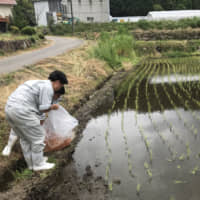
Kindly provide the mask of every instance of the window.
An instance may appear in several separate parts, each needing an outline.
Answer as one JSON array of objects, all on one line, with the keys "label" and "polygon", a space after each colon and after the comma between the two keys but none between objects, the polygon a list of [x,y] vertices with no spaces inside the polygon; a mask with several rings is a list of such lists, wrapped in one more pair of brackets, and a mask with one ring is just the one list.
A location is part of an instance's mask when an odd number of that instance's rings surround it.
[{"label": "window", "polygon": [[92,5],[92,0],[89,0],[89,4]]},{"label": "window", "polygon": [[81,0],[78,0],[78,3],[81,4]]},{"label": "window", "polygon": [[89,22],[93,22],[94,21],[94,17],[87,17],[87,21]]}]

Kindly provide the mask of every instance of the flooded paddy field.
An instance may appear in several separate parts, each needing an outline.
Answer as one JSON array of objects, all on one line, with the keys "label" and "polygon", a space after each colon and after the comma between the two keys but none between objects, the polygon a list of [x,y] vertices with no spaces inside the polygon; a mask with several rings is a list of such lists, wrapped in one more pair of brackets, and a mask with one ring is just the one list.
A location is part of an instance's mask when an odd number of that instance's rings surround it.
[{"label": "flooded paddy field", "polygon": [[129,75],[116,91],[115,100],[107,113],[99,112],[99,116],[89,121],[86,128],[83,132],[83,137],[77,147],[73,156],[79,176],[83,176],[86,166],[90,165],[95,175],[104,177],[108,184],[110,192],[110,199],[140,199],[155,200],[159,199],[166,200],[178,199],[183,200],[196,200],[200,198],[199,182],[200,182],[200,87],[199,79],[200,75],[200,67],[198,59],[194,58],[189,61],[184,59],[179,61],[155,60],[145,63],[136,71]]},{"label": "flooded paddy field", "polygon": [[[200,194],[199,186],[200,180],[200,84],[199,80],[200,74],[200,58],[191,58],[148,60],[143,63],[125,77],[122,83],[115,88],[114,95],[110,95],[111,91],[109,90],[102,93],[107,93],[109,98],[107,100],[99,98],[90,106],[83,109],[83,118],[88,119],[81,130],[82,135],[72,154],[72,160],[69,165],[64,166],[59,169],[59,180],[52,176],[39,188],[32,192],[33,199],[67,199],[69,192],[69,184],[71,184],[71,191],[75,184],[77,189],[69,199],[82,199],[137,200],[200,200]],[[79,178],[79,182],[72,181],[69,176],[71,167],[73,170],[74,177]],[[93,105],[95,107],[95,112],[88,112]],[[89,191],[86,196],[83,185]],[[38,191],[44,192],[43,197]]]}]

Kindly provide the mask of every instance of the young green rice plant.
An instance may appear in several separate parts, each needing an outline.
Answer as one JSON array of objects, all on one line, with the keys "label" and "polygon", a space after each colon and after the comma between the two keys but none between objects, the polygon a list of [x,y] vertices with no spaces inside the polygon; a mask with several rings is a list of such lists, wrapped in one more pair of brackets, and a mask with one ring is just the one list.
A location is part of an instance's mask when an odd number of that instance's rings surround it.
[{"label": "young green rice plant", "polygon": [[148,163],[146,161],[144,164],[144,167],[149,178],[149,180],[152,180],[152,175],[153,177],[152,170],[150,168]]},{"label": "young green rice plant", "polygon": [[[188,103],[188,100],[185,100],[184,102],[184,97],[179,93],[177,93],[177,96],[179,99],[184,105],[187,109],[191,111],[192,115],[192,117],[198,120],[200,120],[200,117],[193,111],[191,109]],[[193,123],[191,127],[183,118],[182,120],[182,118],[180,114],[180,113],[177,112],[177,114],[179,117],[179,119],[183,121],[184,125],[185,126],[192,132],[195,137],[197,136],[198,131],[196,127],[195,127]],[[179,83],[180,90],[182,87],[182,85],[180,86],[181,83]],[[176,73],[175,76],[177,81],[178,81],[176,75]],[[175,69],[174,68],[174,72],[175,74]],[[173,68],[175,67],[173,66],[172,66]],[[176,90],[175,87],[174,90]]]},{"label": "young green rice plant", "polygon": [[140,184],[137,184],[136,192],[137,196],[140,196],[141,186]]},{"label": "young green rice plant", "polygon": [[129,174],[133,177],[134,177],[133,170],[131,155],[131,152],[128,145],[127,135],[124,128],[124,113],[127,108],[127,103],[130,96],[130,92],[134,83],[137,79],[140,79],[140,77],[144,72],[146,70],[147,66],[144,66],[143,70],[139,71],[141,72],[137,74],[130,83],[128,89],[124,102],[123,110],[122,111],[121,128],[123,135],[123,137],[125,145],[125,152],[127,156],[128,160],[128,166]]},{"label": "young green rice plant", "polygon": [[181,91],[182,90],[185,94],[186,98],[187,98],[192,101],[199,107],[200,107],[200,102],[192,97],[190,92],[186,89],[185,88],[182,83],[183,82],[178,81],[177,78],[177,74],[175,68],[175,67],[173,64],[172,66],[175,77]]},{"label": "young green rice plant", "polygon": [[[157,134],[160,138],[164,145],[165,144],[166,144],[171,155],[172,156],[176,155],[175,154],[175,151],[174,151],[172,146],[171,145],[160,131],[158,127],[157,126],[156,122],[154,121],[152,117],[151,116],[150,118],[151,108],[148,104],[148,108],[149,114],[148,114],[151,121],[154,129]],[[146,83],[146,97],[148,103],[149,101],[148,86],[148,80]],[[157,67],[157,70],[155,72],[156,77],[158,77],[158,74],[159,68]],[[154,66],[159,66],[157,64]],[[158,97],[158,93],[156,96]],[[155,85],[154,86],[155,88]],[[156,91],[157,93],[157,90]]]},{"label": "young green rice plant", "polygon": [[[162,81],[162,86],[163,90],[165,93],[165,94],[167,97],[170,103],[173,107],[179,119],[182,119],[180,113],[178,112],[177,107],[170,95],[169,92],[168,92],[166,87],[164,83]],[[169,122],[166,120],[169,127],[171,133],[175,135],[174,136],[177,138],[175,139],[179,139],[182,144],[184,142],[181,138],[179,134],[175,131],[175,129],[172,124],[173,123]],[[170,80],[169,79],[170,85],[172,85]],[[169,74],[169,71],[166,72]],[[165,70],[164,73],[165,74],[166,74]]]},{"label": "young green rice plant", "polygon": [[[176,134],[176,132],[174,130],[173,126],[167,119],[164,112],[165,110],[165,109],[159,97],[159,96],[156,85],[155,83],[153,86],[155,97],[156,95],[156,99],[159,105],[162,112],[162,115],[163,119],[169,128],[171,133],[177,138],[177,137],[179,138],[178,134]],[[175,160],[176,158],[177,153],[169,143],[168,144],[168,148],[171,154],[173,159],[171,160]],[[162,70],[161,77],[163,74],[164,71],[164,75],[166,73],[164,67]],[[158,73],[156,73],[156,77],[158,77]]]},{"label": "young green rice plant", "polygon": [[199,173],[200,170],[198,166],[195,166],[194,169],[193,168],[190,172],[192,175],[196,175],[198,171]]},{"label": "young green rice plant", "polygon": [[124,110],[122,113],[121,125],[121,129],[123,134],[123,137],[125,145],[125,152],[127,156],[128,160],[128,166],[129,174],[132,176],[130,177],[134,177],[132,162],[132,158],[130,150],[128,144],[127,135],[124,128]]}]

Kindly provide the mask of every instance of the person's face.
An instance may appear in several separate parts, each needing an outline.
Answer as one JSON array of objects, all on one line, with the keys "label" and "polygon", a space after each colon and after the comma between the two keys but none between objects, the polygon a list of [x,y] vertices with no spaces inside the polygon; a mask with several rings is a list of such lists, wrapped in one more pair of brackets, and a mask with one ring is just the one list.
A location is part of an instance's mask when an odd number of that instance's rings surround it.
[{"label": "person's face", "polygon": [[54,81],[52,83],[54,91],[57,91],[61,89],[64,85],[65,84],[63,84],[58,80]]}]

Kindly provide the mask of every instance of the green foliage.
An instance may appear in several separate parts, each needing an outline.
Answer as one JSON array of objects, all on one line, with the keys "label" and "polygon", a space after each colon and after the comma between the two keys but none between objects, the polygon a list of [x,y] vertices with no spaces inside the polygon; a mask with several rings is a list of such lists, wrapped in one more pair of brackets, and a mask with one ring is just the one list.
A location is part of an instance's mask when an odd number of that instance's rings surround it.
[{"label": "green foliage", "polygon": [[[126,32],[131,31],[133,31],[139,29],[152,31],[153,30],[176,30],[178,35],[177,34],[178,39],[183,39],[188,37],[186,33],[184,33],[190,30],[191,34],[196,32],[194,31],[196,30],[188,29],[185,28],[200,28],[200,18],[196,17],[193,18],[183,19],[177,21],[169,20],[157,21],[153,21],[141,20],[137,22],[117,23],[112,22],[108,23],[79,23],[75,24],[74,29],[74,33],[80,36],[92,33],[97,33],[95,32],[101,33],[103,29],[103,31],[108,32],[119,31],[121,30]],[[44,32],[49,33],[49,31],[54,35],[64,35],[71,34],[72,32],[72,26],[69,24],[64,24],[61,23],[57,24],[53,24],[48,27],[50,28],[46,28]],[[172,34],[174,34],[174,38],[176,36],[176,32]]]},{"label": "green foliage", "polygon": [[19,28],[16,26],[10,26],[10,29],[11,33],[15,34],[19,34],[20,32]]},{"label": "green foliage", "polygon": [[190,40],[186,41],[170,40],[166,41],[165,40],[161,41],[136,41],[135,44],[135,50],[137,54],[137,55],[141,56],[142,55],[155,55],[158,53],[160,53],[165,56],[170,57],[182,57],[190,54],[191,53],[196,51],[199,50],[200,46],[200,40]]},{"label": "green foliage", "polygon": [[164,10],[162,6],[159,4],[154,4],[153,6],[153,10],[156,11],[160,11]]},{"label": "green foliage", "polygon": [[132,1],[128,0],[111,0],[110,3],[111,11],[111,15],[114,16],[142,16],[147,15],[148,12],[154,10],[173,10],[192,9],[200,9],[200,1],[198,0],[164,0],[166,1],[160,0],[155,0],[157,1],[149,0],[136,0]]},{"label": "green foliage", "polygon": [[24,27],[21,31],[22,34],[27,35],[32,35],[36,34],[36,31],[33,27],[29,26],[25,26],[27,27]]},{"label": "green foliage", "polygon": [[11,24],[16,26],[20,28],[21,29],[26,26],[32,26],[36,25],[35,19],[34,10],[33,4],[31,0],[17,0],[17,4],[13,9],[13,16],[11,20]]},{"label": "green foliage", "polygon": [[40,26],[38,27],[37,28],[37,32],[38,32],[44,35],[48,35],[50,32],[49,28],[45,26]]},{"label": "green foliage", "polygon": [[186,52],[180,51],[171,51],[163,53],[163,56],[166,57],[171,58],[180,57],[184,57],[190,55]]},{"label": "green foliage", "polygon": [[44,34],[40,33],[38,35],[39,39],[44,39],[45,38]]},{"label": "green foliage", "polygon": [[122,57],[123,58],[129,58],[133,55],[134,49],[133,50],[134,44],[134,40],[132,36],[127,34],[123,34],[117,33],[113,35],[111,35],[107,33],[102,33],[99,41],[97,47],[94,48],[93,52],[95,57],[99,58],[106,61],[112,68],[116,68],[121,66]]},{"label": "green foliage", "polygon": [[31,170],[27,169],[26,169],[22,171],[19,171],[17,170],[14,175],[15,179],[17,180],[21,180],[24,179],[22,180],[26,179],[31,178],[33,172]]}]

